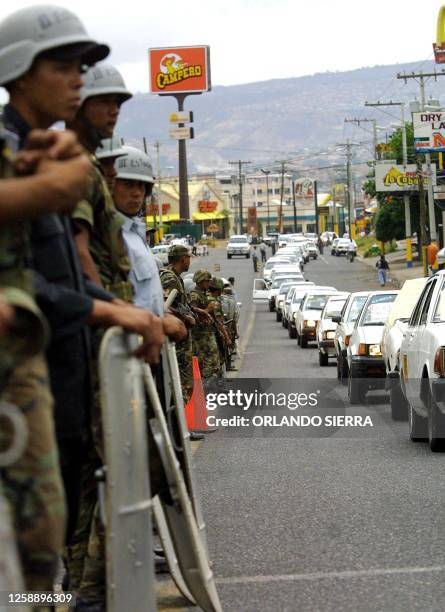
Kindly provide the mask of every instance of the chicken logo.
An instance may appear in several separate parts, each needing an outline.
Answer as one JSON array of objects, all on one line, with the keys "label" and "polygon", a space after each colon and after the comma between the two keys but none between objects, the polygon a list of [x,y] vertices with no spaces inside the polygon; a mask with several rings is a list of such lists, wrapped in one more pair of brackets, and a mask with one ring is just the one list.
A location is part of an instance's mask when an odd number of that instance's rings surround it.
[{"label": "chicken logo", "polygon": [[157,86],[161,89],[163,89],[168,86],[195,77],[200,77],[202,74],[202,65],[191,65],[183,60],[177,53],[167,53],[160,61],[160,70],[156,77]]}]

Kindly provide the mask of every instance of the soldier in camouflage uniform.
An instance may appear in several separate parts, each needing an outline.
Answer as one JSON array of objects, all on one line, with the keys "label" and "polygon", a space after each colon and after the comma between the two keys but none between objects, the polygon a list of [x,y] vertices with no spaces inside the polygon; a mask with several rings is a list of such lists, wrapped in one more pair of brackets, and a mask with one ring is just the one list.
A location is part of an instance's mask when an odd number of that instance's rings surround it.
[{"label": "soldier in camouflage uniform", "polygon": [[210,381],[220,376],[221,370],[221,365],[216,337],[216,332],[211,315],[215,307],[215,303],[210,297],[208,292],[211,275],[208,271],[200,270],[193,275],[193,280],[196,284],[196,288],[191,291],[189,298],[190,304],[198,316],[198,322],[192,330],[193,350],[194,355],[198,357],[200,371],[203,382]]},{"label": "soldier in camouflage uniform", "polygon": [[220,375],[223,375],[224,366],[228,367],[230,359],[230,348],[232,344],[231,339],[226,329],[224,312],[222,306],[221,297],[224,286],[222,279],[213,277],[210,281],[209,286],[209,291],[211,296],[215,303],[215,306],[212,315],[214,320],[217,333],[216,337],[220,356],[221,368]]},{"label": "soldier in camouflage uniform", "polygon": [[181,380],[181,385],[185,405],[189,400],[193,391],[193,378],[192,363],[193,351],[191,330],[195,326],[196,320],[192,312],[189,308],[187,297],[184,287],[184,283],[180,275],[184,272],[188,271],[190,264],[190,254],[187,248],[181,245],[175,245],[169,249],[168,257],[169,261],[168,266],[160,271],[161,282],[165,299],[167,299],[172,290],[176,289],[178,293],[172,305],[172,310],[184,323],[189,331],[186,339],[181,342],[176,342],[176,350]]}]

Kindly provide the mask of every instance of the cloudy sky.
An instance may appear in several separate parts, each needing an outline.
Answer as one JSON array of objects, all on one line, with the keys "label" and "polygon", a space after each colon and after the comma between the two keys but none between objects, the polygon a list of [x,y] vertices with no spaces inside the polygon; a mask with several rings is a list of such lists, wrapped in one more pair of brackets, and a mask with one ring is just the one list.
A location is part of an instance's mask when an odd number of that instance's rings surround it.
[{"label": "cloudy sky", "polygon": [[[132,91],[148,92],[147,51],[149,47],[204,44],[211,45],[212,80],[214,85],[230,85],[276,78],[292,77],[326,71],[344,70],[379,64],[401,63],[426,59],[432,56],[432,43],[435,38],[437,15],[442,2],[435,0],[424,0],[420,4],[411,0],[376,0],[372,3],[361,0],[187,0],[142,1],[126,0],[120,2],[85,0],[56,0],[56,4],[72,9],[80,16],[92,34],[111,45],[113,52],[110,58],[122,71]],[[0,6],[0,19],[11,13],[11,3],[2,2]],[[14,9],[32,5],[37,3],[15,0]]]}]

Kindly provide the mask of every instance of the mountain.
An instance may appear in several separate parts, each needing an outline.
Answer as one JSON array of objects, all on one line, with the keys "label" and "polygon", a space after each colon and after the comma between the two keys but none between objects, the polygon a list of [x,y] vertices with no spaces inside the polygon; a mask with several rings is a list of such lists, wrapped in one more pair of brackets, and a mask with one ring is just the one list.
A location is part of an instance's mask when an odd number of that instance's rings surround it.
[{"label": "mountain", "polygon": [[[407,85],[396,77],[397,73],[422,70],[429,73],[435,66],[432,62],[411,64],[367,67],[346,72],[328,72],[294,78],[280,79],[224,87],[216,86],[210,93],[186,98],[185,108],[194,112],[195,138],[187,144],[189,172],[206,172],[229,169],[228,161],[242,159],[260,164],[330,149],[350,135],[356,141],[371,141],[371,135],[357,127],[344,125],[345,117],[377,117],[378,122],[386,126],[398,120],[399,108],[388,109],[394,114],[391,118],[374,109],[364,107],[364,102],[388,99],[409,101],[418,96],[419,85],[411,79]],[[177,145],[169,136],[169,114],[177,109],[176,100],[171,97],[162,97],[149,94],[136,94],[132,100],[123,106],[118,127],[119,134],[139,147],[143,136],[147,138],[150,155],[154,156],[153,142],[160,141],[161,170],[164,175],[177,173]],[[342,153],[335,151],[320,158],[301,160],[297,163],[302,167],[340,162]],[[445,79],[428,80],[427,94],[440,99]],[[355,150],[356,160],[369,159],[371,155],[369,149]],[[364,124],[370,131],[372,126]]]}]

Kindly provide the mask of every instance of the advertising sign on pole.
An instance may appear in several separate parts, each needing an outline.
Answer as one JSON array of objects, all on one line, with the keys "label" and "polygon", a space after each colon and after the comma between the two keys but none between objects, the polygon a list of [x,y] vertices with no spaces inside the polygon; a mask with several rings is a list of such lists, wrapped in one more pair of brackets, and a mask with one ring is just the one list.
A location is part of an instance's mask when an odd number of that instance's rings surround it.
[{"label": "advertising sign on pole", "polygon": [[308,198],[312,199],[314,195],[314,183],[313,179],[309,178],[298,178],[294,183],[294,190],[296,198]]},{"label": "advertising sign on pole", "polygon": [[155,48],[149,49],[150,81],[152,93],[158,94],[201,93],[211,90],[210,69],[210,46],[193,46],[189,47]]},{"label": "advertising sign on pole", "polygon": [[[417,191],[419,186],[419,178],[417,172],[417,168],[416,164],[401,165],[378,162],[375,168],[375,183],[377,192],[390,193],[398,192]],[[431,173],[432,185],[437,185],[436,170],[436,165],[431,163]],[[428,187],[428,172],[427,165],[423,165],[424,186]]]},{"label": "advertising sign on pole", "polygon": [[414,143],[416,152],[430,153],[433,152],[445,152],[445,113],[441,112],[419,112],[413,113]]}]

